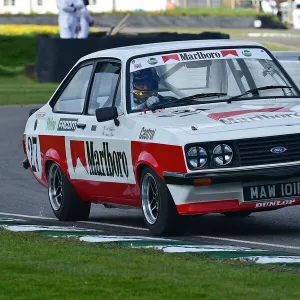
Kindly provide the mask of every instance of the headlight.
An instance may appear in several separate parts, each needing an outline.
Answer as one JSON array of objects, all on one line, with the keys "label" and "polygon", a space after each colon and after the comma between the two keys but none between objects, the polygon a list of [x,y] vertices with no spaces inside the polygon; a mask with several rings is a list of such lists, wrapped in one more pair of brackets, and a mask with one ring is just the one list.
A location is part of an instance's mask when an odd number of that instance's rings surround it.
[{"label": "headlight", "polygon": [[196,146],[192,146],[187,152],[187,161],[191,167],[196,168],[200,168],[205,166],[208,160],[208,155],[205,149],[201,147]]},{"label": "headlight", "polygon": [[230,146],[229,146],[225,144],[220,144],[215,147],[213,151],[213,160],[217,166],[224,166],[229,164],[232,160],[233,156],[233,152]]}]

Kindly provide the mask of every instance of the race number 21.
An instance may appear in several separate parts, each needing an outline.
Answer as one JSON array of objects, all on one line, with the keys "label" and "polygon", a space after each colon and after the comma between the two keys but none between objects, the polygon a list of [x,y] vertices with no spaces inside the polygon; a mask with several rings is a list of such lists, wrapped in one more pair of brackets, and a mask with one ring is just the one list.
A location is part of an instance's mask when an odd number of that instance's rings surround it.
[{"label": "race number 21", "polygon": [[40,148],[38,136],[28,136],[27,139],[27,153],[29,162],[32,170],[36,175],[36,176],[40,177],[41,173],[41,163]]}]

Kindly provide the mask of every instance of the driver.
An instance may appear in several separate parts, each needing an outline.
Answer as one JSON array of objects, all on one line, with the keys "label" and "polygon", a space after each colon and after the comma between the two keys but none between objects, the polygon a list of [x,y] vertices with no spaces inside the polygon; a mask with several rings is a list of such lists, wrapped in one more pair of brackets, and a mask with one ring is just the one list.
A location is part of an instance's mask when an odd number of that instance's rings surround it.
[{"label": "driver", "polygon": [[136,71],[133,73],[131,93],[132,93],[131,100],[131,109],[144,109],[148,108],[154,104],[163,101],[164,97],[158,94],[159,77],[156,72],[155,68],[149,68],[144,70]]}]

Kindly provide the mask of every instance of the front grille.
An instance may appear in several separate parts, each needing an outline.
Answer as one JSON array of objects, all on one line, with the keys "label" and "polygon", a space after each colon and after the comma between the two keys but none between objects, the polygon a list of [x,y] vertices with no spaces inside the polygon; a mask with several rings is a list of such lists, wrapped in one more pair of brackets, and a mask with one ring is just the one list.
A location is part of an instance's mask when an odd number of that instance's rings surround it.
[{"label": "front grille", "polygon": [[[300,160],[300,134],[291,134],[289,135],[273,136],[267,137],[255,138],[239,140],[236,141],[240,159],[240,166],[248,166],[279,163],[291,162]],[[272,153],[270,150],[274,147],[285,147],[287,151],[280,153]]]}]

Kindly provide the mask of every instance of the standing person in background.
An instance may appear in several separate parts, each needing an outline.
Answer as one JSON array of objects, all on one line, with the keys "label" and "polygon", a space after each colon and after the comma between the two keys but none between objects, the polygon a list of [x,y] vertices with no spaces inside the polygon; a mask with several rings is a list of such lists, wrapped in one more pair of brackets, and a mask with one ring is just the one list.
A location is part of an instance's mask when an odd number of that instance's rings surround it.
[{"label": "standing person in background", "polygon": [[85,5],[84,6],[83,0],[57,0],[57,6],[59,13],[58,20],[60,31],[60,37],[66,39],[76,38],[76,30],[78,22],[77,15],[78,10],[82,9]]},{"label": "standing person in background", "polygon": [[295,1],[296,6],[293,10],[292,14],[292,18],[293,28],[296,30],[300,30],[300,5],[298,1]]},{"label": "standing person in background", "polygon": [[94,20],[93,18],[88,11],[86,6],[90,5],[89,4],[89,0],[84,0],[84,6],[79,12],[79,28],[77,37],[81,39],[83,39],[88,38],[91,25],[92,26],[94,26]]}]

